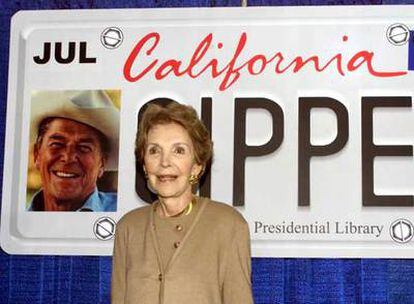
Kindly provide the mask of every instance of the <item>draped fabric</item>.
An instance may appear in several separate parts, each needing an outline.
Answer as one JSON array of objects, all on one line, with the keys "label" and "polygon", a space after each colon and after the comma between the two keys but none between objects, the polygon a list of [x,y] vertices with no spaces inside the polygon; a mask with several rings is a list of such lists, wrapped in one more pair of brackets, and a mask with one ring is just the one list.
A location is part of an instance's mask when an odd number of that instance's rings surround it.
[{"label": "draped fabric", "polygon": [[[254,258],[252,265],[253,271],[252,276],[255,304],[288,304],[301,303],[305,304],[322,303],[342,304],[353,303],[378,304],[383,303],[408,304],[414,303],[414,263],[410,260],[360,259],[294,259]],[[28,303],[32,304],[41,303],[92,303],[109,303],[110,289],[111,257],[30,256],[23,256],[11,255],[1,252],[0,257],[0,303]]]},{"label": "draped fabric", "polygon": [[[334,304],[351,303],[378,304],[387,303],[394,304],[414,304],[414,260],[372,259],[294,259],[254,258],[252,264],[252,276],[255,304],[330,303]],[[8,304],[31,303],[71,303],[75,304],[86,303],[94,304],[101,303],[109,303],[111,263],[111,257],[61,256],[35,256],[9,255],[0,249],[0,303]],[[240,6],[240,1],[232,0],[119,0],[65,0],[24,0],[12,2],[1,0],[0,5],[0,55],[0,175],[3,171],[3,158],[5,127],[10,19],[17,10],[54,9],[119,8],[160,7],[199,7]],[[369,4],[408,4],[414,1],[393,0],[248,0],[248,4],[252,6],[308,5]]]}]

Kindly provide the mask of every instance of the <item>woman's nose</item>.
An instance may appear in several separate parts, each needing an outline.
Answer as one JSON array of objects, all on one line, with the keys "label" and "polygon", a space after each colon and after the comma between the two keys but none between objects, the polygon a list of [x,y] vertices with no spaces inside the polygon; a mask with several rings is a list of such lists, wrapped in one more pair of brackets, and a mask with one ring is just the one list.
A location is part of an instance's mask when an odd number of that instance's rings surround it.
[{"label": "woman's nose", "polygon": [[170,157],[169,153],[162,153],[161,162],[161,166],[166,167],[170,166]]}]

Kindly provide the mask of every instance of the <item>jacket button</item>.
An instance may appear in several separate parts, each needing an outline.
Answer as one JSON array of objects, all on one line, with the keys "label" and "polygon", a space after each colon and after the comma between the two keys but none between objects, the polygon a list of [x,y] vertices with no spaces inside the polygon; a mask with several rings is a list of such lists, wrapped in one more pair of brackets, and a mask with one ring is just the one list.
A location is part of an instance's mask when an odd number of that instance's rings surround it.
[{"label": "jacket button", "polygon": [[174,248],[178,248],[179,247],[181,243],[178,241],[174,243]]},{"label": "jacket button", "polygon": [[176,230],[180,232],[180,231],[184,230],[183,229],[182,225],[177,225],[176,228]]},{"label": "jacket button", "polygon": [[163,277],[161,272],[158,277],[159,281],[162,281],[162,277]]}]

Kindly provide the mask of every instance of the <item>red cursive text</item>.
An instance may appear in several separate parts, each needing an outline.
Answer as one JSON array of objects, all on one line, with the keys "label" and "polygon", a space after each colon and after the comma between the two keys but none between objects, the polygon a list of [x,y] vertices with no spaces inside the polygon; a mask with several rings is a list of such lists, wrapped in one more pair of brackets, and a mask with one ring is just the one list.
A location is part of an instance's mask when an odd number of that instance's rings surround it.
[{"label": "red cursive text", "polygon": [[[373,67],[374,52],[365,50],[360,51],[351,56],[349,60],[345,60],[340,52],[327,59],[323,60],[317,55],[313,55],[306,58],[301,56],[297,56],[290,60],[286,60],[282,53],[278,52],[271,56],[263,54],[257,54],[242,62],[239,59],[247,43],[247,33],[241,34],[237,45],[230,60],[225,63],[220,63],[218,58],[209,59],[206,63],[205,57],[209,49],[213,43],[213,34],[211,33],[204,37],[196,47],[190,59],[169,59],[162,62],[158,59],[150,57],[154,51],[159,46],[161,39],[160,34],[156,32],[152,32],[143,37],[135,46],[129,55],[124,65],[123,73],[126,80],[130,82],[137,82],[151,72],[157,80],[161,80],[171,75],[178,77],[182,77],[186,76],[194,79],[205,73],[210,73],[213,79],[222,77],[219,88],[222,92],[231,86],[244,74],[255,76],[260,74],[270,68],[277,74],[281,74],[289,72],[298,73],[306,66],[317,72],[322,72],[331,66],[339,75],[344,76],[349,72],[353,72],[365,66],[369,74],[375,77],[393,77],[405,75],[407,71],[378,71]],[[149,58],[151,62],[142,69],[137,72],[133,73],[132,69],[137,62],[144,56]],[[220,50],[224,45],[219,42],[217,46]],[[344,36],[342,41],[347,41],[348,37]]]}]

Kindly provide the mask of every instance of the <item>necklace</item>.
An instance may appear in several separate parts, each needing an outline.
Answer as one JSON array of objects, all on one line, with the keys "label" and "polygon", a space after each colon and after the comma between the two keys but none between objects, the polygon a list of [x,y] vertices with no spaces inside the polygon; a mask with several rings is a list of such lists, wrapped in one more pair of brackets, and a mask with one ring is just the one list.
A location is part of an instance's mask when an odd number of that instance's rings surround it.
[{"label": "necklace", "polygon": [[171,217],[175,217],[186,216],[190,214],[193,208],[193,200],[190,201],[190,202],[183,210],[176,214],[171,216]]},{"label": "necklace", "polygon": [[168,217],[172,217],[176,218],[181,216],[185,216],[189,215],[192,211],[193,207],[194,206],[196,202],[195,198],[193,198],[187,206],[181,211],[176,214],[170,216]]}]

